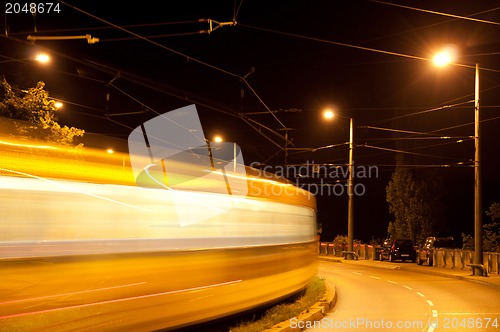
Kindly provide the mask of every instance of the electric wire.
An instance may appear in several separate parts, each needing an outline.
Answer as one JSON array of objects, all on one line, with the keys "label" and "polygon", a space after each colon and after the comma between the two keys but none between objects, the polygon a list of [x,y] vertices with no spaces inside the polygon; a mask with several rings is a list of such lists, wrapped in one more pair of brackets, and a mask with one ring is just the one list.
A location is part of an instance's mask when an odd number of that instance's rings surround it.
[{"label": "electric wire", "polygon": [[[429,13],[443,16],[452,17],[458,19],[467,20],[476,22],[489,24],[496,25],[500,25],[500,23],[498,22],[490,21],[463,16],[446,13],[428,10],[419,8],[411,7],[393,3],[390,3],[378,0],[369,0],[372,2],[388,5],[397,7],[402,8]],[[500,8],[494,8],[496,9],[494,10],[498,9]]]},{"label": "electric wire", "polygon": [[[199,100],[184,96],[179,93],[166,90],[164,86],[160,88],[153,85],[155,83],[136,75],[119,70],[97,63],[93,61],[77,59],[62,53],[50,50],[50,52],[64,58],[97,70],[114,76],[118,73],[121,73],[120,78],[138,85],[143,86],[152,90],[194,103],[199,106],[207,108],[232,117],[243,119],[241,115],[226,111],[203,102]],[[262,136],[269,140],[275,145],[282,147],[268,136],[263,134],[256,126],[263,128],[269,131],[280,138],[285,139],[285,138],[275,131],[253,119],[247,118],[255,124],[250,127],[257,131]],[[107,82],[100,80],[65,72],[58,70],[59,72],[78,77],[97,81],[103,83],[107,83]],[[11,40],[25,44],[28,42],[15,38],[8,38]],[[269,110],[261,98],[257,96],[262,103]],[[158,114],[160,113],[150,108],[148,108]],[[125,95],[131,97],[130,94],[125,93]],[[3,36],[0,36],[1,38],[7,38]],[[244,121],[248,124],[250,122]]]},{"label": "electric wire", "polygon": [[[143,37],[149,39],[161,38],[174,37],[182,37],[186,36],[197,35],[205,33],[204,31],[201,31],[197,32],[193,32],[175,33],[165,34],[155,35],[145,36]],[[114,42],[130,41],[133,40],[143,39],[143,38],[133,37],[123,37],[119,38],[101,38],[99,42],[101,43]]]},{"label": "electric wire", "polygon": [[[115,29],[115,27],[109,26],[100,26],[98,27],[72,28],[60,29],[52,29],[43,31],[44,34],[55,33],[70,33],[84,31],[95,31]],[[158,27],[168,25],[180,25],[185,24],[200,23],[200,20],[186,20],[188,21],[165,22],[157,23],[135,24],[126,25],[122,25],[123,28],[133,28],[154,27]],[[17,32],[9,34],[12,36],[21,35],[25,35],[25,32]]]},{"label": "electric wire", "polygon": [[[159,43],[152,40],[146,38],[140,35],[101,18],[97,16],[87,12],[77,7],[71,5],[63,1],[59,1],[63,4],[77,11],[104,23],[114,27],[119,30],[125,32],[145,41],[161,48],[177,55],[188,59],[202,65],[223,73],[232,77],[240,79],[240,80],[245,78],[229,71],[216,66],[210,64],[204,61],[189,56],[183,53],[178,51]],[[280,121],[278,122],[284,127],[282,128],[287,128]],[[256,95],[257,98],[262,101],[260,97]],[[286,139],[280,135],[283,139],[289,143]],[[252,89],[252,90],[255,95],[255,90]],[[266,108],[269,109],[269,108],[266,104]]]},{"label": "electric wire", "polygon": [[[239,23],[238,26],[244,27],[250,29],[266,32],[307,40],[323,43],[341,46],[350,48],[372,52],[406,58],[416,60],[428,61],[432,61],[432,59],[424,57],[413,55],[390,51],[350,44],[328,40],[316,37],[309,36],[293,33],[281,31],[278,30],[251,25]],[[459,63],[453,63],[450,65],[463,67],[472,69],[476,67],[475,66]],[[500,72],[500,70],[488,68],[481,68],[481,70],[489,71],[494,72]]]}]

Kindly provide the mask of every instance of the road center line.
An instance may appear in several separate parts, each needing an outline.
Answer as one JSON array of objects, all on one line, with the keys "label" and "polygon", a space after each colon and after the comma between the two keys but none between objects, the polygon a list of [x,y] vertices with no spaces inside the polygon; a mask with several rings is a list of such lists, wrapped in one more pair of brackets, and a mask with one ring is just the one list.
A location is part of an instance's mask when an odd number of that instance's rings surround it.
[{"label": "road center line", "polygon": [[397,282],[391,280],[387,280],[388,282],[393,284],[397,284]]},{"label": "road center line", "polygon": [[356,272],[351,272],[354,274],[358,275],[362,275],[362,273]]},{"label": "road center line", "polygon": [[374,276],[369,276],[370,278],[379,280],[382,278]]},{"label": "road center line", "polygon": [[429,300],[426,300],[429,305],[430,306],[434,306],[433,302]]},{"label": "road center line", "polygon": [[432,310],[432,315],[435,319],[436,318],[438,317],[438,313],[437,310]]},{"label": "road center line", "polygon": [[404,285],[403,286],[403,287],[409,290],[413,290],[411,287]]},{"label": "road center line", "polygon": [[425,298],[425,295],[419,292],[416,292],[418,295]]}]

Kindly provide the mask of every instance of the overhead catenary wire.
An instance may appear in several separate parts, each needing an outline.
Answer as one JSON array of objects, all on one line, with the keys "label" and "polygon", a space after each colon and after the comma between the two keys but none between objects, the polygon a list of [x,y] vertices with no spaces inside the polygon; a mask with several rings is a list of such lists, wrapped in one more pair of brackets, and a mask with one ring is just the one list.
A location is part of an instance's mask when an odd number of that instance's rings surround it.
[{"label": "overhead catenary wire", "polygon": [[[131,35],[168,51],[202,65],[223,73],[230,76],[241,80],[243,77],[229,71],[208,63],[204,61],[197,59],[159,43],[152,40],[144,37],[140,35],[101,18],[97,16],[87,12],[79,8],[69,4],[63,1],[59,1],[63,4],[77,11],[95,19],[109,25],[114,27],[119,30],[127,33]],[[263,102],[261,98],[256,94],[255,90],[251,89],[258,99]],[[278,134],[279,136],[290,144],[292,143],[284,137]],[[287,128],[283,124],[279,121],[283,128]],[[266,109],[271,109],[267,106],[266,104]]]},{"label": "overhead catenary wire", "polygon": [[470,100],[465,102],[451,105],[446,105],[433,108],[413,113],[397,116],[381,120],[374,123],[374,124],[378,124],[388,122],[399,119],[428,113],[438,111],[463,105],[473,103],[474,101],[475,100]]},{"label": "overhead catenary wire", "polygon": [[[100,26],[98,27],[72,28],[60,29],[49,29],[42,31],[46,34],[51,33],[64,33],[86,31],[96,31],[114,29],[116,28],[112,26]],[[154,27],[158,27],[168,25],[177,25],[186,24],[199,23],[199,20],[188,20],[186,21],[166,22],[138,24],[122,25],[123,28],[133,28]],[[14,36],[27,34],[24,32],[17,32],[13,33],[10,33],[10,36]]]},{"label": "overhead catenary wire", "polygon": [[[317,37],[308,36],[295,33],[293,33],[252,25],[239,23],[238,26],[261,31],[266,32],[302,39],[323,43],[346,47],[360,50],[378,53],[388,55],[410,59],[426,61],[432,61],[432,59],[424,57],[408,54],[390,51],[368,47],[345,43],[329,40]],[[469,68],[474,69],[475,66],[459,63],[453,63],[451,65]],[[494,72],[500,72],[500,69],[483,68],[484,67],[480,69],[482,70]]]},{"label": "overhead catenary wire", "polygon": [[[442,16],[452,17],[458,19],[464,20],[495,25],[500,25],[500,22],[497,22],[479,19],[467,16],[456,15],[442,12],[435,11],[419,8],[407,6],[399,4],[386,2],[378,0],[369,0],[372,2],[388,5],[411,10],[424,12]],[[492,10],[496,10],[500,9],[500,7],[498,7]]]},{"label": "overhead catenary wire", "polygon": [[216,66],[195,58],[189,56],[181,52],[149,39],[136,33],[97,16],[83,10],[64,1],[59,2],[75,10],[96,20],[100,21],[121,31],[143,40],[154,45],[166,50],[170,52],[185,58],[189,58],[190,60],[198,63],[231,76],[238,78],[241,78],[236,74]]},{"label": "overhead catenary wire", "polygon": [[233,17],[233,22],[237,22],[237,17],[241,8],[242,4],[243,4],[243,0],[240,0],[238,7],[237,9],[236,6],[237,0],[234,0],[234,4]]},{"label": "overhead catenary wire", "polygon": [[[138,85],[146,87],[152,90],[172,96],[180,99],[189,101],[199,106],[219,112],[223,114],[242,119],[242,116],[233,112],[223,110],[196,99],[167,90],[162,86],[154,86],[153,83],[148,80],[133,74],[120,70],[115,69],[89,60],[83,60],[77,59],[62,53],[50,50],[51,53],[75,62],[108,74],[115,76],[117,72],[120,72],[120,78]],[[284,139],[280,134],[255,120],[245,117],[245,118],[254,123],[250,127],[258,132],[262,136],[271,141],[273,144],[278,146],[283,149],[281,145],[277,143],[268,136],[263,134],[258,128],[263,128],[269,131],[278,137]],[[56,70],[59,72],[81,78],[91,80],[105,84],[108,84],[109,82],[97,79]],[[11,40],[22,43],[26,43],[25,41],[14,38],[8,38]],[[136,101],[131,95],[122,90],[120,92]],[[149,107],[147,108],[159,115],[160,113]],[[112,121],[118,124],[118,121],[114,120]],[[144,103],[137,101],[142,105]],[[115,84],[113,87],[118,88]],[[248,124],[250,122],[244,121]]]},{"label": "overhead catenary wire", "polygon": [[[236,5],[236,0],[235,3]],[[240,5],[241,7],[241,2]]]}]

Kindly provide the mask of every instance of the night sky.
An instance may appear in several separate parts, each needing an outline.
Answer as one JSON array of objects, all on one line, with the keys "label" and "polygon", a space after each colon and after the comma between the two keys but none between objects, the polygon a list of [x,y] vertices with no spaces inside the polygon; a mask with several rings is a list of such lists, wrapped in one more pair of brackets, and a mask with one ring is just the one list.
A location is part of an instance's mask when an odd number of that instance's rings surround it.
[{"label": "night sky", "polygon": [[[359,167],[377,166],[376,177],[355,180],[366,188],[364,195],[355,198],[355,239],[385,238],[390,218],[384,192],[395,166],[395,149],[411,152],[412,167],[435,169],[443,180],[445,190],[446,216],[442,227],[452,236],[473,232],[473,188],[474,126],[474,64],[480,64],[482,134],[483,210],[500,200],[500,159],[498,152],[500,121],[500,1],[268,1],[258,0],[214,1],[188,1],[99,2],[79,1],[58,2],[60,12],[31,14],[22,12],[3,15],[0,43],[0,74],[24,89],[43,79],[51,96],[66,103],[59,115],[60,123],[85,129],[88,133],[98,133],[126,139],[132,129],[158,114],[196,103],[207,139],[217,134],[241,146],[246,164],[263,164],[277,169],[286,165],[318,164],[332,169],[334,165],[346,167],[348,157],[349,117],[354,119],[354,162]],[[339,234],[347,234],[347,196],[318,195],[318,220],[323,226],[322,240],[330,240]],[[428,59],[447,44],[457,49],[457,65],[435,68]],[[87,34],[100,39],[99,43],[89,44],[85,40],[27,41],[27,36],[79,36]],[[38,65],[28,58],[41,49],[52,56],[50,65]],[[327,106],[341,116],[327,123],[320,114]],[[318,184],[322,179],[291,178],[293,182]],[[329,145],[335,146],[314,151],[289,150],[285,155],[285,148],[320,148]],[[213,20],[211,33],[199,33],[209,29],[208,18]],[[449,136],[454,138],[437,140],[434,136]],[[285,132],[292,142],[285,146]],[[417,136],[408,131],[428,133]]]}]

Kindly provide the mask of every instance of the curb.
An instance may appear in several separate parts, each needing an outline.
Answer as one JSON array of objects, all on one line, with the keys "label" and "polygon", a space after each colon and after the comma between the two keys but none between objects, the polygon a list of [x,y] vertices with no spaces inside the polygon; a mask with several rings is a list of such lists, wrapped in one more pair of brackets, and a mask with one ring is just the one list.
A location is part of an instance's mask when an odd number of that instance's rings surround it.
[{"label": "curb", "polygon": [[[337,295],[333,284],[326,279],[325,282],[327,289],[324,297],[320,301],[316,302],[313,306],[296,316],[275,325],[272,328],[264,330],[263,332],[280,332],[301,331],[304,330],[298,326],[307,326],[305,322],[312,322],[321,320],[328,312],[332,310],[336,303],[337,299]],[[291,320],[294,320],[296,326],[291,326]]]},{"label": "curb", "polygon": [[[401,270],[406,271],[431,275],[453,278],[466,281],[479,283],[496,287],[500,287],[500,285],[496,284],[485,279],[490,278],[490,277],[475,276],[471,274],[469,275],[457,275],[450,273],[443,272],[430,269],[429,271],[421,271],[417,269],[413,269],[408,267],[402,267]],[[478,278],[483,278],[481,279],[476,279]]]},{"label": "curb", "polygon": [[[479,283],[496,287],[500,287],[500,284],[486,280],[484,280],[492,276],[484,277],[478,277],[483,279],[477,279],[476,280],[477,276],[469,275],[459,275],[447,272],[437,270],[433,270],[431,266],[428,270],[422,270],[401,264],[402,265],[398,264],[391,267],[372,265],[363,265],[366,266],[384,269],[399,270],[411,272],[445,277],[457,279],[466,281]],[[319,256],[319,260],[326,261],[337,263],[343,263],[352,264],[340,258],[331,258],[323,257]],[[454,270],[452,268],[450,272]]]},{"label": "curb", "polygon": [[[334,263],[343,263],[352,264],[348,261],[344,260],[340,258],[333,258],[321,257],[320,255],[319,260],[326,261]],[[382,266],[370,265],[368,266],[370,267],[382,269],[391,270],[397,270],[401,269],[401,266],[400,265]],[[352,262],[361,262],[364,260],[355,260]],[[367,265],[361,263],[360,265],[367,266],[369,265]]]}]

